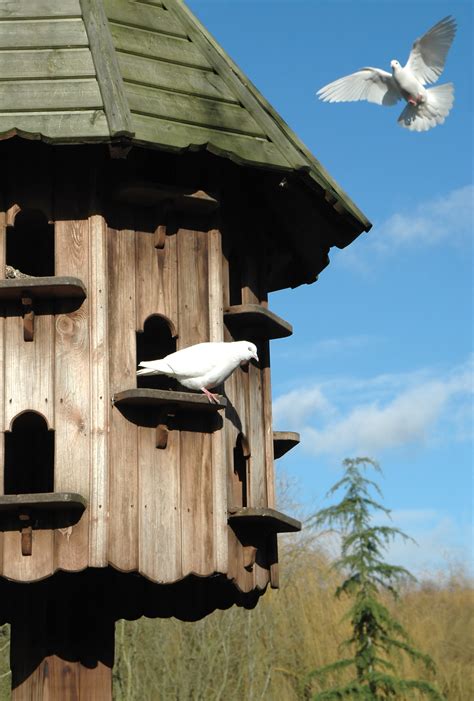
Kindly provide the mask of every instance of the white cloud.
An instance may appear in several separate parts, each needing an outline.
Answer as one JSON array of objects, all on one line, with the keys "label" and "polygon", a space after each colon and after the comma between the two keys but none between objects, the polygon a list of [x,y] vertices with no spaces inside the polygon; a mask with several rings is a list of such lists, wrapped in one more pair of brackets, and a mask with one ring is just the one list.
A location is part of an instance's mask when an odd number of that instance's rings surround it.
[{"label": "white cloud", "polygon": [[472,361],[440,376],[427,370],[405,375],[384,375],[364,380],[357,378],[343,378],[293,390],[277,398],[274,404],[274,424],[289,430],[300,430],[303,450],[314,455],[326,454],[340,457],[349,454],[381,454],[384,450],[411,444],[424,443],[433,438],[435,427],[439,438],[439,424],[443,421],[455,435],[455,439],[461,439],[461,430],[455,430],[453,423],[456,416],[465,418],[472,393]]},{"label": "white cloud", "polygon": [[374,223],[373,229],[365,237],[361,237],[356,243],[344,250],[343,254],[337,255],[336,261],[345,266],[366,274],[377,257],[386,257],[405,248],[425,248],[438,245],[472,245],[472,237],[474,217],[474,185],[470,184],[451,191],[443,196],[422,202],[409,209],[390,215],[386,220]]},{"label": "white cloud", "polygon": [[473,218],[474,186],[468,185],[452,191],[443,197],[421,203],[410,212],[395,213],[384,222],[375,226],[371,237],[377,250],[384,253],[388,253],[401,246],[420,246],[435,245],[441,242],[458,242],[472,235]]},{"label": "white cloud", "polygon": [[[397,537],[387,548],[386,561],[395,564],[400,564],[420,578],[426,573],[432,573],[438,569],[445,569],[449,560],[465,566],[468,573],[472,575],[472,531],[465,525],[456,524],[451,517],[432,509],[414,509],[412,510],[395,510],[391,512],[392,519],[388,524],[400,529],[413,539],[406,541]],[[380,524],[384,524],[383,516],[373,520]]]},{"label": "white cloud", "polygon": [[372,345],[379,340],[374,336],[361,334],[357,335],[333,338],[324,338],[309,344],[301,345],[292,344],[290,349],[283,347],[277,347],[272,353],[272,357],[283,358],[291,358],[293,362],[300,360],[314,359],[344,353],[351,352]]}]

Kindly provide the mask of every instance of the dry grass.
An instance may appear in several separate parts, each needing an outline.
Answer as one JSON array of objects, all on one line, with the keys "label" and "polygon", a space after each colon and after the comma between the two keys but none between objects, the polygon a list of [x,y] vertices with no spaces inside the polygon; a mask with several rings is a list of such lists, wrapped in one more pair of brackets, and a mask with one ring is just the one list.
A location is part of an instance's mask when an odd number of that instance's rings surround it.
[{"label": "dry grass", "polygon": [[[337,659],[339,643],[348,635],[348,626],[340,622],[346,608],[345,602],[334,600],[335,576],[328,567],[328,560],[309,544],[301,540],[299,545],[282,550],[282,588],[279,592],[269,591],[253,612],[236,609],[216,613],[197,623],[184,623],[174,620],[141,620],[137,622],[118,622],[116,629],[116,664],[114,670],[114,698],[118,701],[295,701],[302,698],[301,682],[308,671]],[[474,604],[472,584],[459,572],[443,577],[434,575],[420,585],[407,587],[398,603],[390,608],[407,629],[418,647],[432,656],[439,667],[435,682],[449,701],[469,701],[474,698],[473,661]],[[0,627],[0,700],[9,699],[8,684],[8,657],[7,640]],[[408,678],[427,678],[423,670],[406,663],[402,673]]]},{"label": "dry grass", "polygon": [[[312,548],[304,545],[286,552],[283,558],[284,581],[280,592],[269,591],[254,611],[231,610],[227,612],[217,612],[195,625],[171,621],[119,622],[117,629],[117,662],[115,670],[115,699],[122,701],[138,700],[151,701],[185,700],[228,701],[290,701],[302,699],[301,682],[308,671],[338,659],[340,642],[348,636],[348,623],[340,624],[347,604],[334,599],[335,576],[328,567],[328,561]],[[436,679],[421,669],[399,661],[405,677],[434,681],[449,701],[467,701],[474,698],[474,685],[471,671],[473,660],[473,590],[469,582],[459,574],[435,587],[428,584],[406,589],[399,603],[391,607],[397,618],[404,624],[418,647],[432,656],[438,665]]]}]

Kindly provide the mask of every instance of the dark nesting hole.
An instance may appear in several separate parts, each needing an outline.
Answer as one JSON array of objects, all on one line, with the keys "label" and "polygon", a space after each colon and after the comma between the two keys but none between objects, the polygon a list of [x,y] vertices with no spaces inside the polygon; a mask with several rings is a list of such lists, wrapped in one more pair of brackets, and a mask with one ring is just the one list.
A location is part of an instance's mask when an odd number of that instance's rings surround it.
[{"label": "dark nesting hole", "polygon": [[45,419],[37,413],[29,411],[20,415],[14,420],[11,432],[5,432],[4,494],[12,494],[45,493],[54,491],[54,432],[49,430]]},{"label": "dark nesting hole", "polygon": [[[176,337],[170,321],[161,315],[152,315],[146,319],[144,326],[144,330],[137,332],[136,336],[137,352],[137,364],[143,361],[160,359],[176,351]],[[137,377],[137,388],[146,388],[170,390],[174,390],[178,389],[178,385],[177,381],[165,375],[153,375],[149,376]]]},{"label": "dark nesting hole", "polygon": [[247,485],[247,468],[249,453],[247,441],[243,435],[239,433],[233,452],[233,473],[232,477],[233,495],[233,507],[247,507],[247,494],[248,490]]},{"label": "dark nesting hole", "polygon": [[21,272],[35,277],[54,276],[55,272],[54,257],[54,224],[49,224],[46,216],[39,210],[31,209],[19,212],[16,217],[14,226],[7,229],[6,257],[6,263]]}]

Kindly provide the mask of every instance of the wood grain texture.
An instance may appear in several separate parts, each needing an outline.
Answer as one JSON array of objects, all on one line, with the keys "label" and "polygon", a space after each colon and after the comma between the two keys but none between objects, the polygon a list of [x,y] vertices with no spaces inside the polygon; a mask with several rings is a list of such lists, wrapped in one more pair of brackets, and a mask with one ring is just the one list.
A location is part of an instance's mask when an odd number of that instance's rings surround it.
[{"label": "wood grain texture", "polygon": [[89,352],[90,374],[90,408],[91,454],[90,459],[91,475],[89,564],[93,567],[105,566],[107,562],[107,537],[109,474],[108,451],[109,410],[110,406],[108,368],[108,318],[107,261],[106,224],[103,216],[93,214],[89,219],[90,308],[90,347]]},{"label": "wood grain texture", "polygon": [[51,18],[76,17],[80,16],[80,7],[79,0],[34,0],[34,3],[30,0],[0,0],[0,19],[14,19],[25,18],[30,19],[35,17],[40,18]]},{"label": "wood grain texture", "polygon": [[[203,69],[212,70],[209,62],[199,49],[186,38],[178,38],[152,32],[149,27],[137,28],[116,23],[111,19],[109,14],[110,30],[116,48],[123,51],[148,57],[186,65]],[[135,19],[139,18],[139,13],[134,12]]]},{"label": "wood grain texture", "polygon": [[141,113],[165,119],[184,121],[183,114],[187,120],[199,126],[222,128],[232,132],[254,136],[265,136],[255,121],[240,105],[216,101],[191,95],[185,95],[155,87],[126,82],[125,90],[132,112]]},{"label": "wood grain texture", "polygon": [[54,386],[53,382],[54,372],[54,318],[50,315],[37,315],[35,321],[35,330],[34,341],[26,344],[23,339],[23,320],[21,316],[8,316],[5,320],[6,341],[5,346],[5,414],[3,430],[10,430],[11,424],[15,417],[22,411],[38,411],[46,420],[50,429],[55,429],[54,414]]},{"label": "wood grain texture", "polygon": [[205,71],[192,67],[169,64],[148,58],[133,55],[117,51],[117,56],[123,79],[127,81],[136,82],[171,90],[176,92],[204,97],[212,98],[223,101],[238,104],[238,101],[219,76],[209,71]]},{"label": "wood grain texture", "polygon": [[[90,430],[91,416],[89,400],[90,393],[89,352],[90,339],[89,318],[91,301],[89,296],[80,308],[73,313],[57,315],[55,327],[55,405],[56,409],[55,458],[55,490],[60,491],[76,491],[91,500],[90,454]],[[58,211],[55,227],[55,265],[57,274],[74,274],[82,279],[90,296],[89,255],[89,226],[87,220],[62,220]],[[69,529],[56,531],[55,538],[56,566],[64,570],[77,571],[87,566],[89,561],[89,509],[78,524]],[[71,197],[73,184],[68,187],[58,189],[58,201]]]},{"label": "wood grain texture", "polygon": [[59,78],[90,78],[95,76],[95,70],[91,54],[89,49],[39,49],[37,50],[21,50],[0,52],[0,74],[3,80],[16,80],[54,77]]},{"label": "wood grain texture", "polygon": [[180,485],[179,472],[180,450],[180,431],[169,431],[166,450],[157,450],[153,428],[139,427],[139,499],[140,507],[139,540],[140,572],[155,582],[170,583],[182,578],[181,551]]},{"label": "wood grain texture", "polygon": [[[139,568],[141,573],[155,581],[171,583],[181,577],[180,466],[180,431],[169,431],[166,450],[157,450],[155,442],[155,429],[151,427],[139,427],[138,474],[139,534]],[[136,329],[143,329],[145,320],[152,314],[160,314],[168,318],[178,329],[177,270],[176,235],[167,236],[163,250],[155,250],[153,230],[163,220],[151,209],[144,222],[148,231],[136,231]]]},{"label": "wood grain texture", "polygon": [[92,111],[56,113],[55,112],[9,114],[0,114],[0,134],[40,134],[47,140],[63,143],[76,143],[85,140],[102,140],[110,135],[105,114],[101,109]]},{"label": "wood grain texture", "polygon": [[10,48],[14,49],[25,48],[48,48],[84,47],[88,46],[87,37],[82,19],[75,19],[43,21],[30,20],[8,21],[2,21],[0,16],[0,46],[5,49]]},{"label": "wood grain texture", "polygon": [[[195,430],[180,430],[180,452],[182,547],[182,566],[183,576],[192,572],[202,575],[210,575],[215,569],[213,506],[212,451],[210,433],[202,433],[202,428],[197,424]],[[180,228],[177,234],[179,328],[178,344],[180,348],[204,341],[209,337],[208,241],[206,232]]]},{"label": "wood grain texture", "polygon": [[[212,495],[213,499],[212,514],[214,525],[215,570],[223,573],[227,572],[228,564],[228,544],[226,519],[227,503],[227,486],[225,436],[225,425],[219,430],[214,432],[211,436],[212,464]],[[208,293],[209,315],[209,341],[221,342],[224,340],[223,315],[223,282],[222,259],[222,240],[221,233],[218,229],[214,228],[208,232]]]},{"label": "wood grain texture", "polygon": [[0,108],[2,112],[27,111],[33,111],[38,112],[50,109],[60,110],[79,109],[94,110],[103,108],[103,103],[98,84],[95,78],[80,78],[73,80],[66,80],[16,81],[12,83],[0,83]]},{"label": "wood grain texture", "polygon": [[[4,328],[5,322],[4,317],[0,316],[0,425],[1,429],[0,434],[0,494],[4,494],[4,412],[5,408],[4,404],[5,400],[4,383],[5,378],[4,373],[5,364],[4,357]],[[4,210],[3,198],[4,194],[0,189],[0,275],[4,276],[5,264],[6,238],[6,214]],[[3,571],[3,555],[4,533],[0,530],[0,575]]]},{"label": "wood grain texture", "polygon": [[238,163],[252,163],[256,161],[264,165],[286,168],[286,162],[279,157],[274,145],[268,140],[210,128],[206,128],[187,123],[182,123],[165,120],[139,114],[133,112],[133,124],[135,131],[135,138],[137,142],[150,142],[174,149],[188,148],[191,144],[205,146],[213,153],[228,157]]},{"label": "wood grain texture", "polygon": [[129,107],[124,92],[123,82],[103,4],[94,0],[80,0],[84,22],[99,84],[111,137],[133,135],[133,129]]},{"label": "wood grain texture", "polygon": [[107,16],[110,22],[118,22],[125,25],[139,27],[160,33],[164,39],[168,35],[186,38],[186,33],[181,25],[170,12],[163,8],[162,4],[157,2],[155,7],[148,3],[126,2],[115,0],[104,0],[104,5]]},{"label": "wood grain texture", "polygon": [[[118,229],[109,228],[107,233],[108,249],[107,255],[109,280],[108,284],[109,354],[109,376],[111,396],[123,389],[136,386],[136,358],[135,247],[135,232],[132,227],[131,214],[125,207],[119,207],[115,213],[126,228]],[[109,507],[109,534],[108,559],[113,566],[123,571],[137,570],[139,565],[138,550],[138,427],[128,420],[116,409],[112,409],[110,416],[109,455],[110,466]]]}]

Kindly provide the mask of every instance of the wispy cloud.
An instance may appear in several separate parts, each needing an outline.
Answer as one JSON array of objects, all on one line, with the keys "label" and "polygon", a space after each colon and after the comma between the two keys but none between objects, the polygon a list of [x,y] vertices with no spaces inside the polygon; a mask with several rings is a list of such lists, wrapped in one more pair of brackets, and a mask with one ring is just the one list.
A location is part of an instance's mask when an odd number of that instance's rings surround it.
[{"label": "wispy cloud", "polygon": [[272,348],[272,357],[285,358],[291,357],[292,361],[309,359],[314,360],[319,358],[349,353],[366,347],[373,344],[379,340],[374,336],[366,334],[361,334],[357,335],[321,339],[309,344],[297,345],[293,344],[290,349],[278,346],[274,352]]},{"label": "wispy cloud", "polygon": [[387,219],[374,223],[374,227],[367,236],[360,240],[359,244],[344,250],[344,254],[336,258],[344,266],[366,271],[375,260],[397,253],[404,249],[436,246],[440,244],[457,246],[464,245],[472,245],[472,236],[474,217],[474,184],[469,184],[439,197],[421,202],[409,209],[391,214]]},{"label": "wispy cloud", "polygon": [[[418,576],[439,569],[445,569],[449,560],[455,563],[464,563],[468,574],[472,574],[472,529],[466,524],[456,524],[452,518],[445,514],[432,509],[395,510],[391,512],[391,519],[389,524],[397,527],[409,535],[412,540],[395,539],[387,549],[387,561],[402,565]],[[377,524],[383,524],[388,521],[381,515],[377,520]]]},{"label": "wispy cloud", "polygon": [[[472,380],[472,359],[468,362],[442,375],[428,369],[405,375],[388,374],[365,379],[347,377],[298,388],[276,398],[274,405],[274,426],[281,426],[288,430],[299,430],[302,436],[302,448],[310,454],[317,455],[325,454],[340,457],[349,454],[381,454],[384,450],[411,444],[424,443],[433,438],[435,429],[442,422],[449,427],[453,439],[467,438],[465,420],[462,431],[453,424],[457,415],[460,420],[467,415],[473,389]],[[437,430],[438,441],[441,432]]]},{"label": "wispy cloud", "polygon": [[463,240],[469,240],[472,233],[474,197],[474,185],[468,185],[452,191],[443,197],[421,203],[411,212],[395,213],[379,226],[375,227],[373,243],[377,250],[384,253],[389,253],[403,246],[427,246],[447,242],[458,243]]}]

